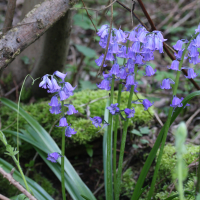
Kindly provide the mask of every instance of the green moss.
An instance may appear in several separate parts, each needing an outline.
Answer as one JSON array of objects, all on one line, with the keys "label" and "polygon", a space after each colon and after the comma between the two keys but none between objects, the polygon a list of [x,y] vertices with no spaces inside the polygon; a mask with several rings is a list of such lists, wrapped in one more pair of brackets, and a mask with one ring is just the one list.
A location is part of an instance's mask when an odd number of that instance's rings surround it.
[{"label": "green moss", "polygon": [[136,183],[134,179],[132,178],[134,178],[134,174],[131,168],[128,168],[124,173],[122,178],[121,189],[121,194],[124,196],[126,196],[130,198],[130,200],[133,193],[134,188]]},{"label": "green moss", "polygon": [[47,179],[43,176],[41,174],[35,173],[33,177],[33,180],[39,184],[48,194],[52,196],[56,193],[56,189],[54,188],[52,183]]},{"label": "green moss", "polygon": [[9,181],[0,174],[0,193],[1,193],[8,197],[11,197],[17,194],[18,193],[18,189],[9,183]]},{"label": "green moss", "polygon": [[[70,97],[65,103],[69,103],[73,104],[80,114],[80,116],[76,117],[73,115],[67,116],[68,125],[69,124],[78,132],[70,138],[66,138],[68,139],[70,144],[76,143],[81,144],[85,144],[99,137],[103,134],[103,130],[99,131],[100,129],[95,128],[87,117],[86,108],[88,104],[90,112],[90,117],[99,116],[103,118],[107,100],[109,95],[108,91],[100,90],[95,91],[89,90],[79,92],[75,93],[74,96]],[[61,140],[61,128],[55,127],[55,124],[58,124],[59,115],[54,115],[49,112],[50,107],[48,104],[50,101],[46,101],[33,104],[27,105],[22,106],[24,110],[36,119],[45,129],[48,133],[52,128],[51,134],[55,141],[59,144]],[[142,124],[147,123],[151,120],[151,116],[144,110],[143,105],[139,104],[134,104],[133,106],[136,112],[134,118],[130,119],[129,126],[134,126],[135,123]],[[4,128],[10,125],[9,129],[16,130],[16,122],[12,126],[11,124],[16,121],[16,112],[12,111],[3,105],[1,113],[3,128]],[[122,92],[121,104],[120,109],[122,110],[126,108],[129,92]],[[19,122],[19,126],[23,129],[26,123],[24,119],[20,117]],[[118,102],[117,101],[117,90],[114,94],[114,103]],[[152,115],[153,113],[153,109],[152,106],[149,110]],[[137,99],[134,94],[133,101]],[[138,95],[140,99],[145,97]]]}]

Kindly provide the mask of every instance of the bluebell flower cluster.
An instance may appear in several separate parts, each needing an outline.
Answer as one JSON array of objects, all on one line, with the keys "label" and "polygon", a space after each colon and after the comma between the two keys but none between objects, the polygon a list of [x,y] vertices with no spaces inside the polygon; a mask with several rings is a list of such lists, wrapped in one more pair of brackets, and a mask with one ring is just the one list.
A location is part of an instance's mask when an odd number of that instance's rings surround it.
[{"label": "bluebell flower cluster", "polygon": [[[48,93],[54,93],[54,95],[51,99],[50,103],[49,104],[50,108],[49,110],[51,114],[58,114],[63,113],[64,116],[61,117],[59,121],[59,125],[55,125],[58,127],[66,127],[65,130],[65,135],[66,137],[70,137],[76,133],[72,127],[71,129],[71,125],[68,125],[67,120],[64,114],[64,111],[62,111],[61,101],[63,101],[67,99],[74,94],[73,91],[74,91],[76,87],[72,87],[72,86],[69,82],[65,82],[65,78],[67,74],[68,73],[64,74],[58,71],[56,71],[51,75],[47,74],[42,77],[42,81],[40,82],[39,87],[46,89]],[[71,115],[76,113],[78,112],[74,107],[73,105],[69,104],[64,104],[64,106],[68,108],[67,115]],[[48,154],[48,158],[46,158],[52,162],[56,162],[56,161],[60,156],[58,153],[54,152],[55,153]],[[57,79],[61,79],[60,81]]]}]

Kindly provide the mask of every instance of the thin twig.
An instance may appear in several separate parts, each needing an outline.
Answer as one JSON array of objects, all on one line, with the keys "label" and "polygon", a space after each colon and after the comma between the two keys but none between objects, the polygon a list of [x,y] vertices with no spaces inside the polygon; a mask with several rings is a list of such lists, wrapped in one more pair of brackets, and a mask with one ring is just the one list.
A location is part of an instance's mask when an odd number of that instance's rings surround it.
[{"label": "thin twig", "polygon": [[109,33],[107,41],[107,43],[105,51],[104,57],[99,70],[97,74],[98,75],[102,74],[104,62],[105,62],[106,56],[107,54],[110,41],[111,34],[112,30],[113,16],[113,6],[111,6],[111,13],[110,24]]},{"label": "thin twig", "polygon": [[74,8],[70,8],[70,10],[74,10],[83,9],[91,10],[99,12],[100,11],[108,8],[114,4],[117,0],[115,0],[107,6],[103,8],[99,9],[90,8],[86,7]]},{"label": "thin twig", "polygon": [[[152,31],[155,30],[157,30],[147,11],[146,10],[146,9],[143,4],[141,0],[138,0],[139,3],[143,11],[151,26]],[[176,60],[175,56],[169,51],[169,49],[174,52],[173,48],[168,45],[167,43],[163,42],[163,46],[167,54],[171,59],[172,60]],[[200,90],[200,88],[198,84],[192,79],[189,79],[194,86],[197,90]],[[130,12],[131,12],[131,9],[130,9],[123,4],[117,0],[116,2],[122,6]],[[139,22],[148,30],[146,26],[144,26],[144,25],[138,17],[136,17],[137,15],[133,12],[134,15]],[[182,69],[182,71],[186,76],[188,75],[186,70],[184,69]]]},{"label": "thin twig", "polygon": [[10,199],[6,197],[1,194],[0,195],[0,199],[3,200],[10,200]]},{"label": "thin twig", "polygon": [[88,16],[90,19],[94,27],[96,32],[97,32],[97,29],[93,22],[91,17],[89,13],[88,12],[87,8],[86,8],[84,3],[83,0],[81,0],[84,6]]},{"label": "thin twig", "polygon": [[14,15],[16,4],[16,0],[8,0],[6,15],[4,24],[3,29],[3,34],[7,32],[7,31],[11,29]]},{"label": "thin twig", "polygon": [[200,108],[187,120],[186,125],[187,129],[189,125],[195,116],[200,112]]},{"label": "thin twig", "polygon": [[[81,59],[77,67],[77,73],[74,74],[73,79],[73,84],[71,85],[75,86],[77,85],[78,79],[80,75],[83,68],[83,64],[82,66],[85,57],[86,56],[82,54],[81,57]],[[104,10],[104,11],[101,15],[101,17],[97,24],[98,27],[101,23],[102,23],[104,15],[105,15],[106,10]],[[92,36],[92,38],[91,36],[89,43],[88,41],[87,47],[90,47],[93,41],[94,32]],[[108,4],[106,5],[109,5],[109,0],[108,0]]]},{"label": "thin twig", "polygon": [[3,168],[0,167],[0,174],[2,174],[4,178],[6,178],[10,183],[11,184],[13,185],[26,196],[31,200],[38,200],[33,196],[18,182],[13,178],[11,174],[4,171]]}]

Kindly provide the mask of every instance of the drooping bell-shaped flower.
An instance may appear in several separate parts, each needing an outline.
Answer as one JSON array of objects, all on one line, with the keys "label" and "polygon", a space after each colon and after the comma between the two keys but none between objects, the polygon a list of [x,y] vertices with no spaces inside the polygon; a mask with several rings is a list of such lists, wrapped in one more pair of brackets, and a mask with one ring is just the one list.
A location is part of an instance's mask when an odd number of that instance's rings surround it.
[{"label": "drooping bell-shaped flower", "polygon": [[138,39],[136,37],[137,32],[134,30],[132,30],[129,35],[128,40],[133,41],[137,41]]},{"label": "drooping bell-shaped flower", "polygon": [[57,114],[61,113],[61,104],[58,105],[60,106],[54,106],[49,109],[50,113],[53,114]]},{"label": "drooping bell-shaped flower", "polygon": [[112,67],[110,71],[110,74],[112,74],[116,76],[118,76],[120,72],[119,69],[119,64],[116,62]]},{"label": "drooping bell-shaped flower", "polygon": [[53,96],[51,99],[51,102],[49,104],[50,106],[55,107],[59,106],[60,104],[58,100],[57,96]]},{"label": "drooping bell-shaped flower", "polygon": [[154,72],[154,69],[149,65],[147,65],[145,69],[146,74],[143,75],[148,76],[153,76],[155,74],[156,70],[156,68]]},{"label": "drooping bell-shaped flower", "polygon": [[144,64],[142,60],[143,60],[143,56],[142,56],[139,54],[136,55],[135,63],[140,65]]},{"label": "drooping bell-shaped flower", "polygon": [[184,76],[189,79],[193,79],[199,75],[195,73],[193,68],[189,68],[188,71],[188,76]]},{"label": "drooping bell-shaped flower", "polygon": [[130,74],[127,76],[126,85],[135,85],[134,76],[134,74]]},{"label": "drooping bell-shaped flower", "polygon": [[71,128],[71,124],[69,127],[68,125],[66,129],[65,130],[65,135],[66,137],[70,137],[75,134],[78,133],[73,129]]},{"label": "drooping bell-shaped flower", "polygon": [[47,74],[42,77],[42,81],[40,82],[39,87],[46,89],[47,89],[47,80],[48,74]]},{"label": "drooping bell-shaped flower", "polygon": [[97,126],[101,127],[101,125],[99,125],[103,122],[102,121],[101,117],[97,116],[96,116],[92,118],[90,116],[90,120],[91,120],[93,125],[97,128],[99,127]]},{"label": "drooping bell-shaped flower", "polygon": [[167,78],[163,80],[161,85],[160,86],[161,89],[171,89],[171,85],[169,84],[174,84],[176,83],[172,80],[168,78]]},{"label": "drooping bell-shaped flower", "polygon": [[127,118],[131,118],[134,117],[135,112],[134,108],[130,109],[129,108],[125,108],[124,111],[127,116]]},{"label": "drooping bell-shaped flower", "polygon": [[58,92],[56,91],[60,90],[61,87],[59,86],[56,80],[56,79],[53,78],[53,76],[51,76],[51,81],[53,86],[53,90],[51,91]]},{"label": "drooping bell-shaped flower", "polygon": [[59,157],[63,157],[59,154],[60,153],[54,152],[50,154],[48,154],[47,160],[52,161],[50,162],[56,163],[56,162]]},{"label": "drooping bell-shaped flower", "polygon": [[145,44],[145,48],[149,49],[154,51],[155,49],[155,35],[153,34],[149,34],[146,39],[147,39],[146,43]]},{"label": "drooping bell-shaped flower", "polygon": [[140,42],[139,41],[135,41],[132,45],[130,49],[132,52],[139,53],[140,51]]},{"label": "drooping bell-shaped flower", "polygon": [[65,117],[62,117],[59,122],[59,126],[56,127],[64,127],[68,126],[68,125],[67,121]]},{"label": "drooping bell-shaped flower", "polygon": [[70,115],[77,113],[78,113],[78,112],[72,104],[65,104],[64,106],[68,107],[68,109],[67,114]]},{"label": "drooping bell-shaped flower", "polygon": [[116,40],[118,43],[121,42],[125,43],[126,41],[126,35],[119,27],[119,30],[115,30]]},{"label": "drooping bell-shaped flower", "polygon": [[177,98],[179,97],[173,96],[173,99],[171,104],[169,105],[174,108],[178,107],[182,107],[184,105],[181,103],[184,98],[182,97],[181,99]]},{"label": "drooping bell-shaped flower", "polygon": [[66,93],[62,90],[60,90],[59,93],[60,99],[61,101],[65,100],[70,97],[70,95]]},{"label": "drooping bell-shaped flower", "polygon": [[182,50],[182,47],[184,43],[184,41],[180,40],[178,40],[176,44],[173,46],[175,50],[180,51]]},{"label": "drooping bell-shaped flower", "polygon": [[72,86],[69,82],[65,82],[65,87],[64,85],[63,89],[67,96],[71,96],[75,93],[72,92],[74,91],[76,87],[77,86],[73,87]]},{"label": "drooping bell-shaped flower", "polygon": [[107,79],[106,79],[102,80],[103,81],[99,84],[97,84],[97,87],[104,90],[110,90],[111,88],[111,81]]},{"label": "drooping bell-shaped flower", "polygon": [[97,33],[98,36],[102,38],[104,38],[108,33],[108,31],[109,25],[102,25],[102,26],[98,32]]},{"label": "drooping bell-shaped flower", "polygon": [[123,67],[120,69],[119,75],[118,75],[120,79],[124,79],[122,80],[126,79],[127,75],[126,69]]},{"label": "drooping bell-shaped flower", "polygon": [[61,78],[64,83],[65,76],[66,78],[67,73],[65,74],[58,71],[56,71],[52,74],[55,75],[60,78]]},{"label": "drooping bell-shaped flower", "polygon": [[148,99],[144,99],[142,103],[145,109],[143,110],[146,110],[153,105],[154,102],[151,103]]},{"label": "drooping bell-shaped flower", "polygon": [[173,60],[171,64],[171,67],[167,69],[171,69],[176,71],[180,71],[179,68],[179,61],[177,60]]},{"label": "drooping bell-shaped flower", "polygon": [[114,104],[112,104],[106,108],[110,111],[110,112],[113,116],[114,115],[120,111],[121,110],[117,107],[118,105],[118,103]]},{"label": "drooping bell-shaped flower", "polygon": [[109,50],[108,51],[106,56],[106,60],[113,61],[115,60],[115,57],[114,57],[112,52]]},{"label": "drooping bell-shaped flower", "polygon": [[120,51],[117,55],[117,57],[126,58],[127,58],[126,48],[127,50],[126,46],[124,46],[122,45],[120,49]]},{"label": "drooping bell-shaped flower", "polygon": [[104,54],[102,54],[99,58],[95,60],[96,64],[98,65],[96,66],[101,66],[104,56]]}]

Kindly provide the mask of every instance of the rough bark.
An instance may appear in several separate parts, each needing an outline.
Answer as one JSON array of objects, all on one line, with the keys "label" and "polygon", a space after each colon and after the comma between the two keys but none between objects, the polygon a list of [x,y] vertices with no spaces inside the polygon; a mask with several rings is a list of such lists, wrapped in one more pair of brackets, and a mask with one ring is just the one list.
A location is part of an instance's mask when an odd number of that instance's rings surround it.
[{"label": "rough bark", "polygon": [[[70,37],[71,29],[71,11],[69,10],[63,18],[57,22],[54,26],[50,28],[46,34],[43,47],[42,49],[42,53],[38,60],[37,59],[36,64],[31,73],[31,75],[34,79],[40,77],[41,77],[46,74],[52,74],[55,70],[61,71],[63,68],[66,61],[67,53],[68,53]],[[31,86],[31,81],[33,80],[29,78],[25,85],[26,89],[27,89],[30,85],[31,87],[32,94],[34,94],[34,96],[40,97],[45,95],[44,90],[39,88],[37,83],[32,86]]]},{"label": "rough bark", "polygon": [[15,10],[16,4],[16,0],[9,0],[7,6],[7,10],[4,24],[3,29],[3,33],[5,33],[12,28],[12,24]]},{"label": "rough bark", "polygon": [[40,5],[36,5],[33,10],[30,11],[25,17],[22,21],[23,22],[19,23],[17,27],[12,29],[5,34],[0,40],[0,71],[3,69],[8,66],[8,64],[12,62],[15,58],[17,56],[26,48],[35,41],[42,35],[54,24],[62,17],[63,17],[68,10],[69,8],[69,1],[67,0],[49,0],[44,2]]}]

